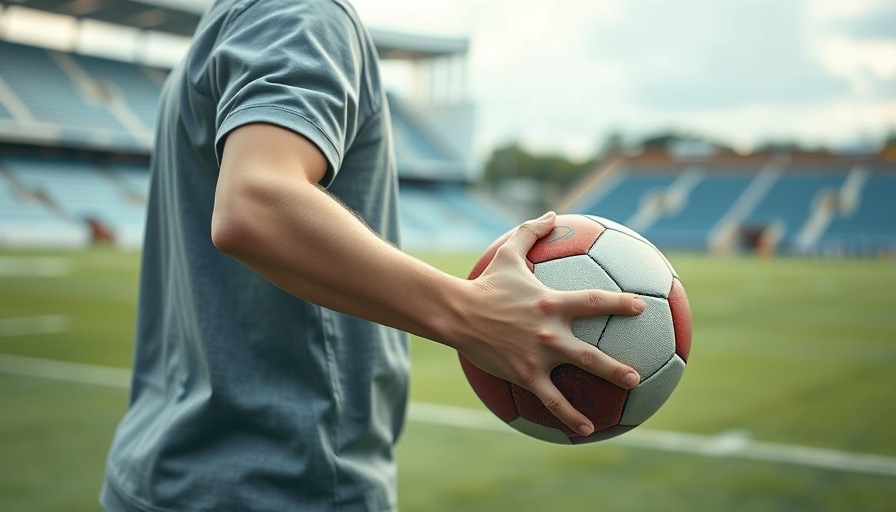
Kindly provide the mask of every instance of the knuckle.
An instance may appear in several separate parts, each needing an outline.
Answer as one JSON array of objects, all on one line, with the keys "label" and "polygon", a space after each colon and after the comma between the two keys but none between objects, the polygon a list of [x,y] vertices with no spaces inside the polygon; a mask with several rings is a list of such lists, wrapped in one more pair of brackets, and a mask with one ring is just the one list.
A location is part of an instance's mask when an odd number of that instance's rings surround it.
[{"label": "knuckle", "polygon": [[534,333],[534,337],[541,345],[551,347],[557,345],[560,339],[559,335],[553,331],[547,330],[540,330]]},{"label": "knuckle", "polygon": [[578,359],[580,368],[587,369],[592,368],[596,363],[598,358],[594,351],[585,349],[580,352]]},{"label": "knuckle", "polygon": [[543,402],[544,406],[549,410],[553,411],[557,411],[563,407],[564,403],[562,396],[554,394],[547,397]]},{"label": "knuckle", "polygon": [[607,296],[605,292],[598,290],[590,290],[587,295],[588,305],[597,310],[603,309],[607,304]]},{"label": "knuckle", "polygon": [[538,378],[537,372],[524,370],[518,373],[519,383],[522,387],[531,391]]},{"label": "knuckle", "polygon": [[550,315],[557,311],[559,305],[558,300],[552,297],[543,297],[537,300],[536,305],[537,310],[543,314]]},{"label": "knuckle", "polygon": [[533,221],[526,221],[521,224],[517,229],[517,233],[530,233],[537,236],[537,232]]}]

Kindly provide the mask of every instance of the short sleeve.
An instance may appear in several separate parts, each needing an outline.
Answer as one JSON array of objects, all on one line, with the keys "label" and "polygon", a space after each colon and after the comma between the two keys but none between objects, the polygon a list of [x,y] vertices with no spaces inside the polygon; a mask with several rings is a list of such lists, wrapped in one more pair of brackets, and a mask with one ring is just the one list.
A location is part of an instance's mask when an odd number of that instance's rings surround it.
[{"label": "short sleeve", "polygon": [[222,30],[209,59],[207,83],[211,94],[217,101],[215,147],[219,164],[227,134],[239,126],[260,122],[275,124],[303,135],[321,150],[329,164],[324,186],[336,175],[359,126],[359,104],[364,66],[358,27],[350,16],[331,0],[315,0],[304,2],[292,0],[266,0],[250,2],[230,19]]}]

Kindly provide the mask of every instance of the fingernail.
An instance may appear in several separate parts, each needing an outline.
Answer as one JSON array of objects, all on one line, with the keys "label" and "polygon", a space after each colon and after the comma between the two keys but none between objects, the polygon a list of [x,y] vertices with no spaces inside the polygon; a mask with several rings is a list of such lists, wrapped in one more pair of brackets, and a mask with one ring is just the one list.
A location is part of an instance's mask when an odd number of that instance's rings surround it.
[{"label": "fingernail", "polygon": [[638,312],[642,312],[646,310],[646,303],[644,299],[640,297],[635,297],[632,302],[634,309]]},{"label": "fingernail", "polygon": [[639,384],[639,378],[637,374],[633,373],[629,373],[624,377],[623,382],[627,387],[633,388]]},{"label": "fingernail", "polygon": [[549,211],[545,213],[542,216],[535,220],[539,220],[539,221],[548,219],[553,213],[554,212]]},{"label": "fingernail", "polygon": [[593,432],[593,428],[590,426],[586,424],[581,424],[577,429],[578,433],[582,435],[583,436],[589,436]]}]

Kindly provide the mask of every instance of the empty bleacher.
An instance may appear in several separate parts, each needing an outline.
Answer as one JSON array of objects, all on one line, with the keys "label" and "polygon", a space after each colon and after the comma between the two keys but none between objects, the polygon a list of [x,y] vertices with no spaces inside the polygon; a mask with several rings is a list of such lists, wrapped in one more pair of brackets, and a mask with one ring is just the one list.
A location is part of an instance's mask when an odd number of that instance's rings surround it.
[{"label": "empty bleacher", "polygon": [[574,189],[558,204],[558,210],[583,212],[607,217],[624,223],[641,232],[660,247],[702,250],[738,247],[761,239],[763,244],[779,252],[800,253],[861,253],[896,252],[896,163],[871,159],[840,159],[830,156],[778,162],[778,155],[769,155],[763,159],[732,158],[695,162],[687,165],[673,159],[658,163],[654,155],[644,164],[636,157],[617,160],[600,168],[580,186],[592,189]]},{"label": "empty bleacher", "polygon": [[[82,245],[105,238],[120,246],[135,247],[141,243],[149,181],[146,164],[114,164],[108,155],[144,156],[149,154],[164,69],[146,68],[138,64],[42,48],[0,40],[0,143],[16,144],[17,150],[10,154],[0,153],[0,179],[5,183],[0,195],[0,245],[26,243],[43,232],[46,244],[65,239],[67,245]],[[472,157],[472,111],[468,103],[457,107],[442,100],[434,107],[417,97],[413,103],[390,93],[389,98],[403,208],[401,222],[408,248],[483,248],[515,223],[514,219],[469,193],[467,184],[479,174]],[[428,59],[455,58],[467,50],[466,41],[375,32],[376,43],[382,45],[381,58],[409,58],[418,64]],[[65,154],[89,153],[101,155],[97,158],[61,158],[39,148],[63,148]],[[448,119],[444,126],[433,126],[434,119]],[[21,153],[21,145],[34,147],[31,153]],[[34,237],[22,237],[23,233],[34,233]]]},{"label": "empty bleacher", "polygon": [[642,173],[632,173],[621,170],[611,188],[602,192],[601,196],[594,201],[575,209],[583,213],[597,215],[626,224],[635,216],[642,200],[662,192],[675,180],[675,175],[669,172],[658,174],[648,172]]},{"label": "empty bleacher", "polygon": [[669,211],[641,232],[654,243],[668,247],[695,247],[705,244],[707,236],[715,224],[731,207],[753,178],[753,174],[747,174],[742,171],[729,174],[717,174],[701,173],[699,181],[689,192],[676,211]]},{"label": "empty bleacher", "polygon": [[161,91],[161,86],[153,80],[143,67],[131,64],[88,56],[74,54],[72,59],[86,71],[97,84],[118,96],[136,116],[142,124],[144,130],[150,131],[154,128],[157,106],[157,101]]},{"label": "empty bleacher", "polygon": [[7,175],[0,175],[0,245],[11,246],[43,246],[66,247],[82,247],[89,242],[90,234],[87,226],[54,212],[46,206],[36,194],[18,190],[14,180]]},{"label": "empty bleacher", "polygon": [[865,252],[872,252],[879,247],[893,247],[894,233],[896,229],[896,180],[896,173],[877,171],[870,174],[862,187],[861,194],[853,208],[847,208],[834,217],[818,244],[819,250],[826,251],[848,252],[852,251]]},{"label": "empty bleacher", "polygon": [[470,195],[463,185],[450,183],[422,183],[405,181],[400,184],[400,216],[403,246],[425,251],[464,250],[481,251],[514,225],[508,216],[495,207]]},{"label": "empty bleacher", "polygon": [[[22,158],[6,158],[0,161],[0,166],[12,182],[28,195],[42,199],[35,209],[52,212],[62,219],[64,224],[86,226],[91,230],[91,238],[104,237],[122,247],[132,247],[139,246],[142,236],[145,214],[144,206],[130,198],[112,176],[90,163],[44,159]],[[21,218],[3,215],[3,224],[16,225]]]}]

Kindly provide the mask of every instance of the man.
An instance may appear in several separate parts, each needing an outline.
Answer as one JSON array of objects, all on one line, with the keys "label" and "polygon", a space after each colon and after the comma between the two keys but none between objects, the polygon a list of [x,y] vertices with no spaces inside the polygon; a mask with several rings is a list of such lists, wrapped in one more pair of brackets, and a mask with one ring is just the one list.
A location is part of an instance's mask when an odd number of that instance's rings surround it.
[{"label": "man", "polygon": [[594,426],[559,393],[548,375],[557,364],[574,363],[625,388],[637,384],[638,374],[570,334],[572,317],[601,314],[637,314],[644,302],[631,295],[600,292],[556,292],[543,287],[525,267],[524,256],[536,239],[552,231],[554,214],[527,223],[510,238],[481,277],[472,282],[447,275],[397,250],[397,187],[387,105],[378,74],[375,49],[351,7],[343,0],[218,0],[205,13],[185,61],[173,71],[162,93],[141,275],[131,403],[112,444],[101,501],[109,511],[394,510],[397,504],[393,447],[401,430],[407,397],[408,365],[406,331],[459,349],[480,367],[535,392],[563,422],[586,435]]}]

